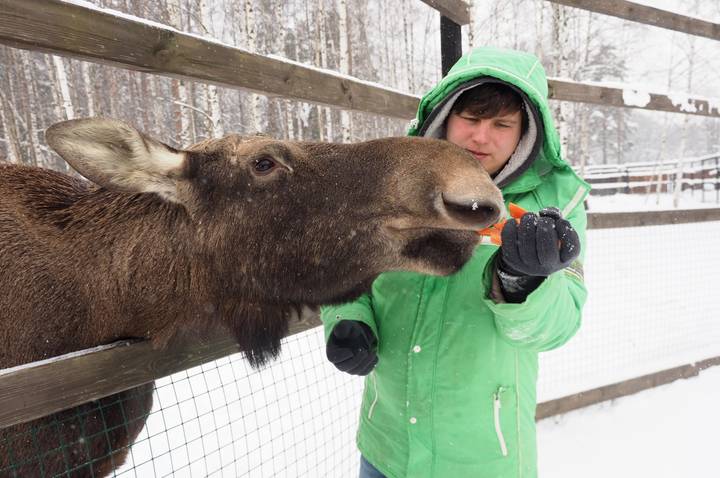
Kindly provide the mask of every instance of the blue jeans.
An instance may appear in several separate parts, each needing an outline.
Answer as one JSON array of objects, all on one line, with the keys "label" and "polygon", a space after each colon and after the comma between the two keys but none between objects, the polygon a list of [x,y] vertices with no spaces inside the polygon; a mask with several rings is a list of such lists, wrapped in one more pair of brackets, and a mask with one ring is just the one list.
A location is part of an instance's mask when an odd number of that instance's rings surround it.
[{"label": "blue jeans", "polygon": [[359,478],[387,478],[361,455],[360,459],[360,463]]}]

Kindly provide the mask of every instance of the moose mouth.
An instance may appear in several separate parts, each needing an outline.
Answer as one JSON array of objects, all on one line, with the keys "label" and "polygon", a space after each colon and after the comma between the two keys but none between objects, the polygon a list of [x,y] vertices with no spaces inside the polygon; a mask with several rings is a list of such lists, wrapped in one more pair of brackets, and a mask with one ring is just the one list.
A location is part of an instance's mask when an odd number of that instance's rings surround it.
[{"label": "moose mouth", "polygon": [[413,229],[417,235],[405,244],[402,251],[402,255],[408,258],[421,263],[428,272],[439,275],[450,275],[460,270],[471,259],[474,248],[478,242],[478,235],[472,231],[431,229]]}]

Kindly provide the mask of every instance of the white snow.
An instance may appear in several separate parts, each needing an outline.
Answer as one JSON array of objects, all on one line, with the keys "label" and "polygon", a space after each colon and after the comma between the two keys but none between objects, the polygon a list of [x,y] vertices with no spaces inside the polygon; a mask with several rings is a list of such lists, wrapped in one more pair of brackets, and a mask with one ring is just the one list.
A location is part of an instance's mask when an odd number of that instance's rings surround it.
[{"label": "white snow", "polygon": [[651,98],[650,93],[640,90],[625,88],[623,90],[623,100],[625,105],[643,107],[650,103]]},{"label": "white snow", "polygon": [[[672,194],[615,194],[604,196],[590,196],[588,200],[589,212],[615,212],[634,211],[669,210],[677,209],[673,206],[673,199]],[[679,200],[679,206],[683,209],[716,208],[720,206],[715,200],[716,196],[716,191],[708,191],[705,195],[705,201],[702,200],[702,191],[696,191],[692,194],[686,190]]]},{"label": "white snow", "polygon": [[720,476],[720,455],[718,451],[718,432],[720,428],[720,366],[703,371],[698,377],[678,381],[640,393],[540,421],[538,427],[539,476],[553,478],[607,478],[611,477],[694,478],[715,478]]},{"label": "white snow", "polygon": [[552,77],[551,80],[561,80],[565,82],[591,85],[595,86],[622,90],[624,105],[643,107],[647,105],[651,99],[650,94],[662,95],[668,97],[674,106],[685,112],[693,113],[704,110],[704,106],[701,102],[706,101],[710,111],[720,111],[720,96],[715,96],[711,97],[670,90],[658,87],[649,92],[647,85],[627,82],[609,81],[591,81],[587,80],[578,82],[568,78]]}]

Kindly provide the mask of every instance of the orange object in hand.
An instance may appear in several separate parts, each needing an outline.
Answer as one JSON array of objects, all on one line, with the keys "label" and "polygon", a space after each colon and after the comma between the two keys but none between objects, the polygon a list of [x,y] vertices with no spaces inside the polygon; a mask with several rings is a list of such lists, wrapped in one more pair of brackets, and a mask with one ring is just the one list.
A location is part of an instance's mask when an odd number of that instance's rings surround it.
[{"label": "orange object in hand", "polygon": [[[499,246],[502,243],[501,238],[501,232],[508,219],[504,219],[499,222],[487,228],[477,231],[478,235],[483,236],[483,239],[488,238],[487,240],[491,243]],[[520,219],[527,211],[521,207],[513,203],[509,203],[508,208],[511,218],[515,219],[515,221],[519,223]]]}]

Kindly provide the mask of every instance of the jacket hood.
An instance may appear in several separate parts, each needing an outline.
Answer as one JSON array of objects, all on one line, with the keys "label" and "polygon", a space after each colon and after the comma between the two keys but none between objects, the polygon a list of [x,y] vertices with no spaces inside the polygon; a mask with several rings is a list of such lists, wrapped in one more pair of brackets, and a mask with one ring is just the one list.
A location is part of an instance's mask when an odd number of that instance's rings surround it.
[{"label": "jacket hood", "polygon": [[[548,101],[548,89],[546,73],[538,58],[531,54],[512,50],[487,47],[480,47],[472,50],[460,58],[444,78],[421,99],[415,120],[411,124],[408,135],[421,136],[444,137],[444,122],[455,100],[463,91],[486,82],[497,82],[508,84],[522,95],[528,115],[529,127],[508,164],[495,178],[495,182],[506,192],[521,192],[533,189],[542,181],[542,177],[554,168],[571,169],[561,156],[559,136],[555,127]],[[538,133],[533,133],[533,127]]]}]

